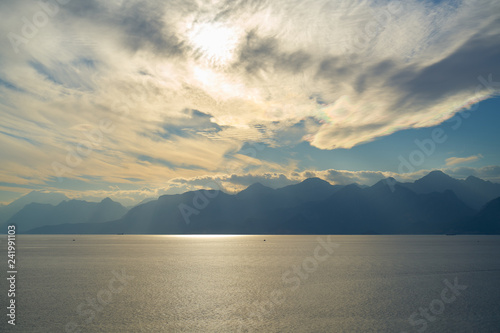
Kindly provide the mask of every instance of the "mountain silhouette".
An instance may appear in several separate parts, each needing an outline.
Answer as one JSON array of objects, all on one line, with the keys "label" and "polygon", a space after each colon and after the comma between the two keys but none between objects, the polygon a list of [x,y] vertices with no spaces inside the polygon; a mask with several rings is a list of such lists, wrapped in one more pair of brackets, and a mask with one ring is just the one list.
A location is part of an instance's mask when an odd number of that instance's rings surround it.
[{"label": "mountain silhouette", "polygon": [[392,234],[407,233],[444,233],[455,223],[472,216],[476,212],[467,206],[452,191],[446,191],[442,193],[434,192],[426,194],[418,194],[400,185],[392,187],[383,179],[372,187],[362,188],[356,185],[349,185],[340,190],[323,202],[313,202],[296,208],[296,213],[292,219],[284,222],[283,226],[287,226],[289,233],[297,230],[301,233],[320,233],[343,234],[376,233]]},{"label": "mountain silhouette", "polygon": [[[487,182],[475,177],[470,177],[465,180],[457,180],[439,171],[435,171],[412,183],[400,183],[391,178],[382,180],[372,186],[361,186],[354,184],[343,186],[333,185],[318,178],[307,179],[297,184],[275,189],[256,183],[235,195],[215,190],[201,190],[172,195],[165,195],[130,209],[123,217],[100,223],[87,216],[85,223],[75,223],[60,225],[55,223],[32,229],[29,233],[96,233],[159,234],[432,234],[455,233],[500,233],[498,217],[500,200],[496,199],[486,204],[481,210],[471,207],[468,202],[479,204],[496,193],[498,184]],[[40,213],[50,208],[39,206]],[[476,201],[473,196],[480,196]]]},{"label": "mountain silhouette", "polygon": [[[478,204],[495,195],[499,185],[473,177],[462,180],[455,179],[439,171],[434,171],[412,183],[400,183],[391,178],[384,179],[371,186],[361,186],[354,184],[343,186],[333,185],[318,178],[309,178],[297,184],[275,189],[256,183],[236,194],[230,194],[214,190],[201,190],[171,195],[164,195],[155,200],[135,206],[125,214],[124,208],[111,218],[107,209],[93,209],[91,215],[81,202],[64,202],[56,207],[74,205],[63,212],[73,211],[73,215],[56,214],[52,205],[31,204],[14,216],[19,226],[24,224],[23,231],[27,231],[29,226],[34,226],[28,233],[81,233],[174,234],[433,234],[456,233],[500,233],[500,195],[482,205],[482,209],[476,209]],[[72,217],[78,209],[82,209],[78,218]],[[113,203],[110,199],[105,199],[100,205]],[[66,224],[58,224],[61,220]]]},{"label": "mountain silhouette", "polygon": [[70,224],[94,222],[103,222],[117,219],[123,217],[127,210],[119,203],[113,201],[109,198],[105,198],[99,203],[76,200],[63,201],[56,206],[49,204],[31,203],[25,206],[5,223],[8,225],[16,224],[16,232],[22,233],[35,228],[43,226],[64,224],[66,223]]},{"label": "mountain silhouette", "polygon": [[486,204],[472,220],[468,223],[464,229],[468,232],[472,233],[487,234],[500,234],[500,196]]},{"label": "mountain silhouette", "polygon": [[15,214],[28,204],[36,202],[36,203],[56,205],[65,200],[69,200],[70,199],[61,193],[50,193],[42,191],[32,191],[7,205],[0,207],[0,224],[4,223]]},{"label": "mountain silhouette", "polygon": [[498,184],[483,180],[473,176],[470,176],[464,180],[459,180],[451,177],[440,171],[432,171],[421,179],[417,180],[413,183],[403,183],[400,185],[404,186],[417,193],[442,192],[446,190],[451,190],[465,203],[472,208],[479,210],[488,202],[500,196],[500,184]]}]

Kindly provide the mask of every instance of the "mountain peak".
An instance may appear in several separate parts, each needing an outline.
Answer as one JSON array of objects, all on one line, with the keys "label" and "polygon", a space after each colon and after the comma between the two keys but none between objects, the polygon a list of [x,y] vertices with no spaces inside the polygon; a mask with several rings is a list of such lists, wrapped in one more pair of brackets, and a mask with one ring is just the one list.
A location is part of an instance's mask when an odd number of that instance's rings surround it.
[{"label": "mountain peak", "polygon": [[415,181],[416,184],[421,183],[427,183],[431,182],[433,183],[438,182],[443,183],[441,182],[445,182],[447,183],[451,181],[457,181],[456,179],[451,177],[443,172],[439,170],[434,170],[429,173],[425,176]]},{"label": "mountain peak", "polygon": [[251,194],[255,194],[260,193],[273,191],[273,189],[269,187],[265,186],[259,182],[257,182],[249,186],[245,189],[238,193],[238,195]]},{"label": "mountain peak", "polygon": [[483,183],[487,181],[484,181],[484,180],[474,176],[471,175],[469,176],[465,179],[466,184],[467,183]]},{"label": "mountain peak", "polygon": [[370,187],[377,189],[375,188],[383,188],[387,187],[392,189],[390,190],[394,190],[394,186],[397,184],[399,184],[393,177],[389,177],[379,181]]},{"label": "mountain peak", "polygon": [[434,170],[430,172],[425,176],[423,178],[428,177],[432,177],[449,178],[453,178],[451,177],[442,171],[440,170]]},{"label": "mountain peak", "polygon": [[255,183],[247,187],[246,190],[250,189],[253,190],[257,190],[268,189],[269,187],[264,186],[262,183],[258,182]]},{"label": "mountain peak", "polygon": [[107,197],[103,199],[102,199],[101,203],[106,204],[113,203],[114,201],[108,197]]},{"label": "mountain peak", "polygon": [[316,177],[310,177],[312,178],[308,178],[301,182],[302,183],[313,183],[318,184],[322,183],[326,183],[330,184],[328,182],[320,178]]},{"label": "mountain peak", "polygon": [[299,183],[294,185],[289,185],[295,187],[305,189],[303,188],[311,189],[326,188],[330,188],[334,186],[330,184],[330,183],[324,180],[317,177],[312,177],[306,179]]}]

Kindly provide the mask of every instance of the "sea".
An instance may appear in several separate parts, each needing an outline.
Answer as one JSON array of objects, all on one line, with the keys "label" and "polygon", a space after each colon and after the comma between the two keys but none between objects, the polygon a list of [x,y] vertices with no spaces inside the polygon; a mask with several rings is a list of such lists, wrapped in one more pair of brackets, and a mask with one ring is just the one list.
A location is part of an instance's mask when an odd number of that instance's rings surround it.
[{"label": "sea", "polygon": [[[0,285],[2,316],[0,332],[283,332],[500,332],[500,236],[426,235],[340,235],[271,236],[267,235],[238,236],[86,235],[17,235],[15,250],[15,297],[7,296],[12,283],[7,265],[7,242],[4,234],[0,243],[2,279]],[[9,301],[15,299],[15,325],[9,324]]]}]

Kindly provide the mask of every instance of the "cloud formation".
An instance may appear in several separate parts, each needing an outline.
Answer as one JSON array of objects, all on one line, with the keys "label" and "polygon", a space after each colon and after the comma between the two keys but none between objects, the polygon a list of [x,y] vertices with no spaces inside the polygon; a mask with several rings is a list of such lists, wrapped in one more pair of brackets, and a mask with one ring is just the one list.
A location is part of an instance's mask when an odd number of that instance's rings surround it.
[{"label": "cloud formation", "polygon": [[446,159],[446,161],[445,161],[447,166],[453,166],[453,165],[465,163],[475,161],[483,157],[481,154],[477,154],[479,155],[475,155],[467,157],[451,157]]},{"label": "cloud formation", "polygon": [[[329,169],[320,171],[314,170],[306,170],[301,172],[279,173],[258,173],[224,174],[186,178],[178,177],[152,187],[124,188],[114,185],[101,189],[77,190],[69,189],[63,190],[56,188],[44,187],[45,191],[62,193],[71,198],[92,201],[100,201],[107,196],[127,206],[135,205],[145,200],[154,199],[166,194],[177,194],[202,189],[215,189],[234,194],[257,182],[272,188],[279,188],[298,183],[308,178],[317,177],[325,180],[334,185],[346,185],[355,183],[370,186],[385,178],[392,177],[401,182],[412,182],[428,174],[431,170],[421,170],[411,173],[400,174],[392,172],[370,171],[354,171]],[[500,166],[487,166],[480,168],[461,167],[440,169],[445,173],[457,179],[464,179],[470,176],[475,176],[482,179],[500,183]],[[20,191],[16,198],[31,191],[27,189]],[[6,190],[1,186],[0,189]]]},{"label": "cloud formation", "polygon": [[[238,153],[246,142],[258,142],[277,147],[308,141],[312,146],[323,149],[350,148],[402,129],[432,126],[450,118],[457,110],[499,93],[500,61],[500,2],[492,0],[432,3],[419,1],[348,1],[344,0],[272,1],[122,1],[73,0],[40,2],[22,1],[0,3],[0,91],[0,129],[2,165],[0,182],[11,184],[41,184],[63,178],[131,184],[139,180],[146,184],[160,184],[175,178],[214,177],[227,171],[227,164],[243,164],[241,173],[287,174],[294,163],[284,166],[258,160]],[[368,173],[351,176],[362,180],[376,179],[378,175]],[[346,174],[326,174],[335,181],[347,182]],[[273,177],[268,179],[284,185],[288,181]],[[235,178],[233,183],[243,185],[244,180]]]}]

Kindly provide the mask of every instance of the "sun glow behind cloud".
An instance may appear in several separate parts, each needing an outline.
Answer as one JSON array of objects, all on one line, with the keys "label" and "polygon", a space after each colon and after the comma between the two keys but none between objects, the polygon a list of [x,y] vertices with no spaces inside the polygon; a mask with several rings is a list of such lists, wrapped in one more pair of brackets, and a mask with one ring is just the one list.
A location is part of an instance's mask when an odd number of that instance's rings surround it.
[{"label": "sun glow behind cloud", "polygon": [[[351,148],[401,130],[437,125],[464,107],[497,94],[500,87],[487,83],[499,78],[500,3],[496,1],[468,1],[434,4],[418,1],[314,1],[178,2],[144,1],[114,2],[73,0],[66,5],[31,39],[16,46],[18,54],[8,38],[0,39],[0,113],[2,117],[0,153],[4,161],[0,181],[11,184],[40,184],[57,179],[52,162],[66,163],[67,155],[106,119],[113,121],[115,130],[104,134],[92,150],[64,175],[70,179],[150,185],[178,177],[190,178],[227,173],[227,165],[234,162],[244,165],[237,172],[292,172],[295,164],[292,157],[281,165],[256,158],[247,159],[237,152],[248,142],[257,142],[272,147],[288,147],[305,141],[320,149]],[[11,32],[20,34],[23,16],[30,17],[41,8],[28,1],[0,3],[0,29],[5,37]]]},{"label": "sun glow behind cloud", "polygon": [[218,67],[223,67],[228,65],[235,60],[236,56],[235,52],[239,42],[239,35],[234,27],[232,28],[219,23],[203,23],[199,24],[195,24],[188,34],[188,42],[192,45],[194,52],[209,64]]}]

